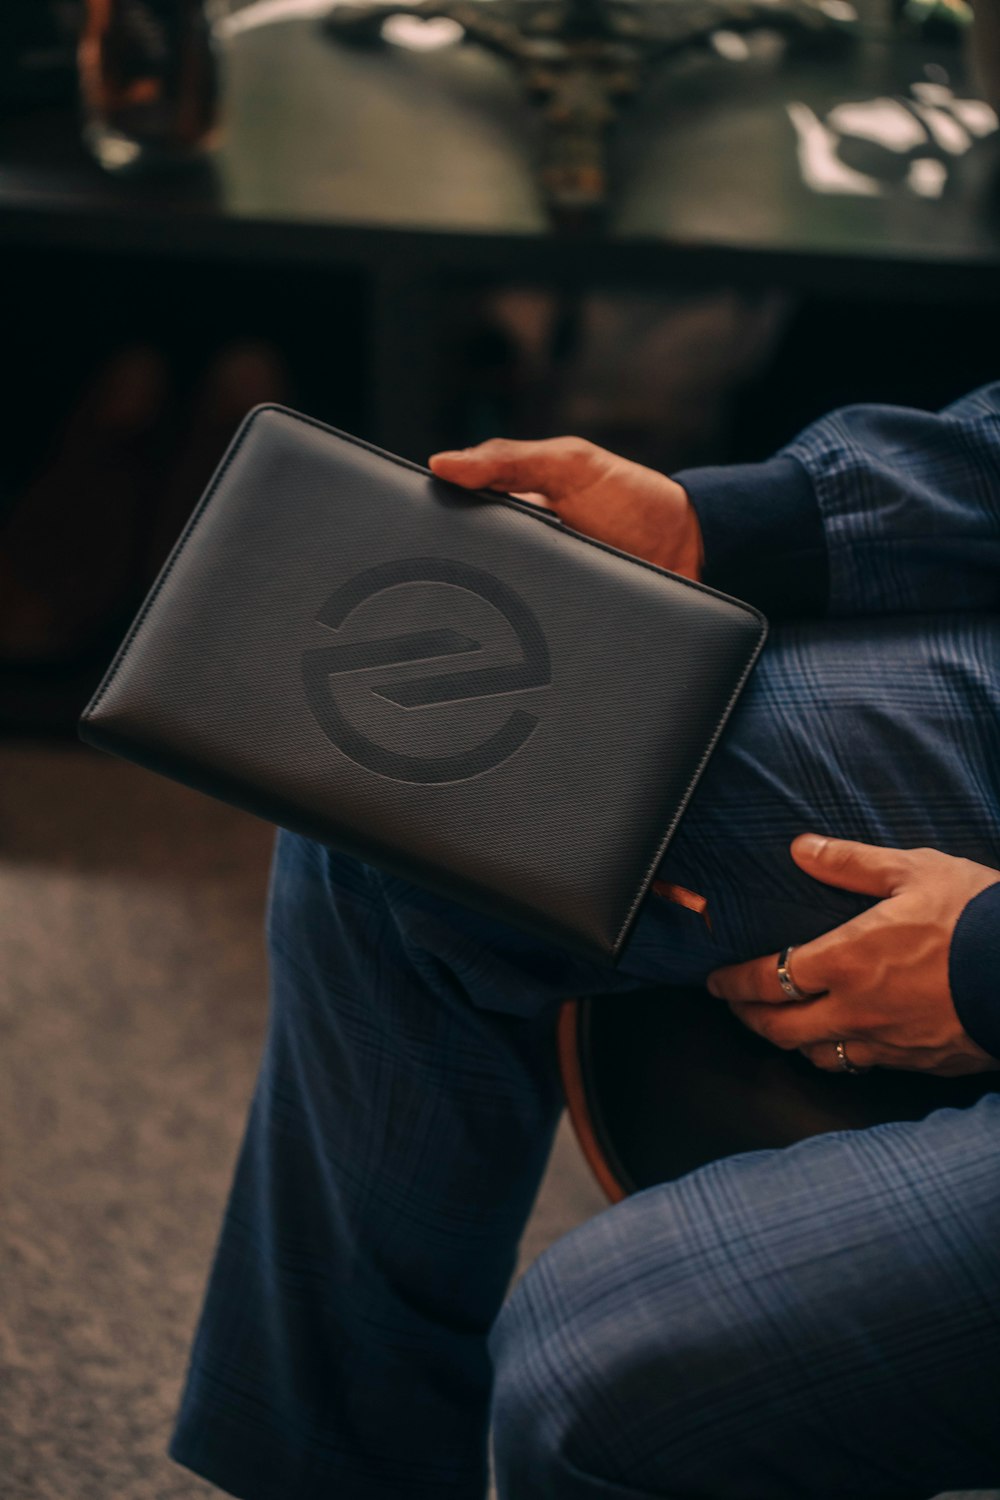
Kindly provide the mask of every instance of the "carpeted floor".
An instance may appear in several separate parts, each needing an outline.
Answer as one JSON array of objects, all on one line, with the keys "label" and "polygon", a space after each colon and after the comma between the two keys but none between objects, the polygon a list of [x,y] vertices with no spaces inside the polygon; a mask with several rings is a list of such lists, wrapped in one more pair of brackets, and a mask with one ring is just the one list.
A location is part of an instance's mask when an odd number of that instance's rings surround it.
[{"label": "carpeted floor", "polygon": [[[256,1066],[266,1011],[260,928],[271,835],[269,828],[177,787],[81,749],[12,744],[0,747],[0,1120],[4,1156],[0,1173],[0,1494],[3,1500],[190,1500],[219,1494],[170,1463],[163,1452]],[[605,1203],[564,1128],[522,1250],[522,1263]]]},{"label": "carpeted floor", "polygon": [[[0,1492],[4,1500],[190,1500],[219,1493],[170,1463],[163,1451],[255,1071],[265,1015],[265,983],[260,930],[271,835],[269,828],[176,786],[81,749],[21,745],[0,746],[0,1120],[4,1158],[0,1178]],[[523,1259],[605,1203],[565,1133],[524,1245]]]}]

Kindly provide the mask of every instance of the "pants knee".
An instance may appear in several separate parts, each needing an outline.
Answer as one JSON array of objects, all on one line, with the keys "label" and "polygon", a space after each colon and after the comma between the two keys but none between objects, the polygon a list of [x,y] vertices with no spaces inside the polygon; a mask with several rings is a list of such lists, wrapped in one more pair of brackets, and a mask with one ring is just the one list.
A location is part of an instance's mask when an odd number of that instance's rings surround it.
[{"label": "pants knee", "polygon": [[572,1368],[566,1345],[572,1341],[565,1317],[542,1266],[537,1261],[522,1279],[499,1315],[489,1342],[494,1365],[492,1416],[492,1442],[499,1500],[562,1500],[565,1487],[559,1480],[573,1426],[573,1393],[567,1389],[567,1371]]},{"label": "pants knee", "polygon": [[[607,1415],[635,1377],[641,1380],[641,1345],[630,1339],[622,1320],[601,1297],[613,1289],[600,1239],[587,1224],[544,1253],[524,1275],[499,1316],[489,1342],[494,1365],[492,1427],[499,1500],[578,1500],[607,1490],[624,1477],[617,1472],[624,1458]],[[663,1358],[663,1337],[657,1341]]]},{"label": "pants knee", "polygon": [[542,1255],[522,1278],[494,1326],[490,1347],[494,1362],[493,1432],[500,1500],[585,1500],[622,1493],[741,1493],[739,1467],[721,1455],[718,1430],[733,1404],[753,1406],[762,1371],[755,1352],[765,1339],[761,1312],[747,1301],[739,1313],[723,1268],[730,1264],[709,1214],[693,1223],[691,1205],[677,1188],[659,1189],[655,1222],[642,1194],[578,1228]]}]

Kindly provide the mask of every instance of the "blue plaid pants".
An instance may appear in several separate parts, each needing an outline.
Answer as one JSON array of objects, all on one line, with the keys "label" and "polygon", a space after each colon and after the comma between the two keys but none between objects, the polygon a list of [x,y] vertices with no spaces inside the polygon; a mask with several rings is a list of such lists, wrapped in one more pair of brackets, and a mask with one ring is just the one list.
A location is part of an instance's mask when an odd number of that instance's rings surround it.
[{"label": "blue plaid pants", "polygon": [[562,1105],[553,1044],[555,1012],[564,996],[702,979],[712,967],[805,940],[855,915],[866,899],[811,882],[789,859],[789,840],[805,828],[884,844],[929,845],[1000,867],[1000,619],[983,614],[796,624],[776,630],[659,873],[708,896],[712,931],[693,913],[650,896],[618,971],[586,962],[297,837],[279,836],[269,909],[272,1005],[265,1052],[171,1450],[175,1459],[246,1500],[482,1500],[490,1409],[501,1500],[692,1496],[747,1500],[923,1496],[1000,1482],[1000,1093],[966,1110],[724,1160],[609,1209],[543,1254],[500,1310]]}]

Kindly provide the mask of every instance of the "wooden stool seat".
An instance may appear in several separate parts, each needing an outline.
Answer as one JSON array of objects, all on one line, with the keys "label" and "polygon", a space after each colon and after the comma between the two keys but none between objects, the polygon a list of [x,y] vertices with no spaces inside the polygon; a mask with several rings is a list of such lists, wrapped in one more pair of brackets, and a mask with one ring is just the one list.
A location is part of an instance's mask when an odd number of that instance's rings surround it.
[{"label": "wooden stool seat", "polygon": [[895,1120],[919,1120],[940,1106],[967,1106],[989,1091],[1000,1089],[1000,1071],[953,1079],[884,1070],[852,1075],[819,1071],[797,1052],[780,1051],[739,1024],[724,1005],[702,989],[659,988],[565,1002],[559,1021],[559,1060],[569,1111],[580,1144],[593,1172],[612,1201],[679,1176],[710,1161],[745,1151],[787,1146],[806,1137],[835,1130],[863,1128]]}]

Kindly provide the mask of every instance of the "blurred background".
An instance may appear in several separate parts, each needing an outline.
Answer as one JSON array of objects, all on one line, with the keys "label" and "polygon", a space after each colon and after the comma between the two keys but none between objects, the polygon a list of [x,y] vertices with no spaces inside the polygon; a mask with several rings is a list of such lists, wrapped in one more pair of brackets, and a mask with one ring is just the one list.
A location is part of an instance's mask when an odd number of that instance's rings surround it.
[{"label": "blurred background", "polygon": [[[5,397],[0,418],[0,1011],[4,1148],[0,1312],[0,1495],[175,1500],[210,1492],[164,1458],[170,1419],[254,1075],[266,1008],[261,926],[271,831],[251,819],[77,746],[74,723],[242,416],[255,402],[279,400],[412,458],[486,437],[578,433],[659,468],[762,458],[831,406],[868,398],[935,408],[997,374],[1000,321],[1000,186],[996,118],[971,65],[965,0],[825,0],[734,9],[722,0],[478,0],[530,44],[497,49],[441,12],[373,19],[327,0],[5,0],[0,10],[0,253]],[[564,1134],[524,1249],[525,1258],[603,1202]],[[627,60],[582,62],[579,35],[612,37],[626,11],[632,28]]]}]

